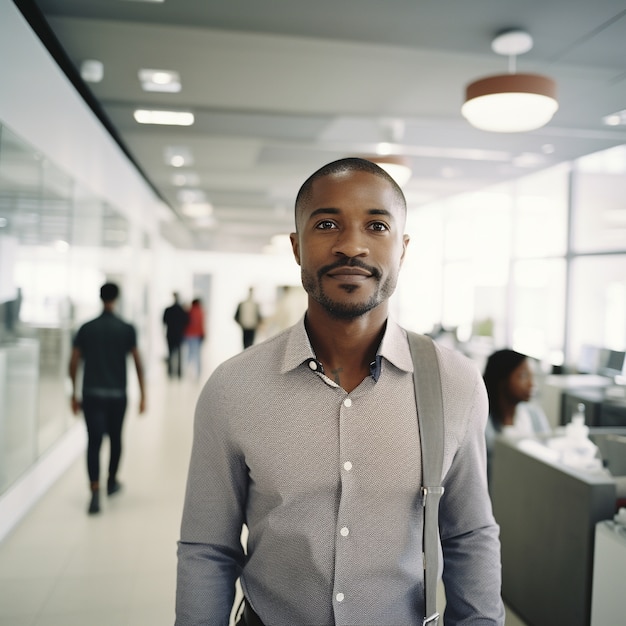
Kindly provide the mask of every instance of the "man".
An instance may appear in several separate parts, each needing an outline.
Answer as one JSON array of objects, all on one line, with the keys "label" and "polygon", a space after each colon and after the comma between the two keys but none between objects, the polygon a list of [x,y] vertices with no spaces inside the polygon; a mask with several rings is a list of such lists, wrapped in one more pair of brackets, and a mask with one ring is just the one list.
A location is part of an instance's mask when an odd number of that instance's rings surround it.
[{"label": "man", "polygon": [[254,299],[254,292],[253,287],[249,287],[247,298],[238,304],[234,318],[237,323],[241,326],[243,335],[243,348],[245,349],[254,344],[257,329],[262,321],[259,304]]},{"label": "man", "polygon": [[[88,514],[97,514],[100,510],[100,450],[103,436],[108,433],[110,445],[110,458],[108,471],[107,494],[111,496],[119,491],[122,485],[116,480],[122,448],[122,427],[127,404],[126,387],[126,360],[129,353],[133,357],[138,378],[140,393],[139,413],[143,413],[145,409],[145,395],[143,369],[137,345],[135,328],[114,314],[114,310],[119,294],[119,287],[113,283],[106,283],[101,287],[100,296],[103,303],[103,311],[100,316],[80,327],[74,339],[69,368],[72,387],[71,409],[77,416],[82,406],[88,433],[87,464],[91,493]],[[78,400],[77,375],[81,361],[84,365],[82,392],[82,402]]]},{"label": "man", "polygon": [[163,318],[163,322],[166,328],[166,339],[168,347],[168,376],[171,378],[177,377],[182,379],[182,357],[181,350],[185,331],[189,318],[188,314],[179,302],[179,297],[177,293],[173,293],[174,303],[164,310]]},{"label": "man", "polygon": [[[406,203],[398,185],[379,167],[362,159],[345,159],[325,165],[304,183],[295,201],[296,232],[290,237],[309,301],[304,318],[290,329],[222,364],[208,381],[197,403],[193,446],[178,554],[177,626],[228,624],[236,578],[240,576],[246,603],[242,623],[252,626],[355,625],[415,625],[424,621],[422,542],[421,455],[412,373],[413,365],[405,331],[389,318],[388,305],[409,240],[404,233]],[[500,561],[498,528],[492,515],[486,482],[484,431],[487,414],[486,396],[478,368],[459,353],[437,347],[442,380],[445,446],[440,523],[446,593],[445,624],[503,625],[504,613],[500,593]],[[240,545],[242,524],[248,527],[247,554]]]}]

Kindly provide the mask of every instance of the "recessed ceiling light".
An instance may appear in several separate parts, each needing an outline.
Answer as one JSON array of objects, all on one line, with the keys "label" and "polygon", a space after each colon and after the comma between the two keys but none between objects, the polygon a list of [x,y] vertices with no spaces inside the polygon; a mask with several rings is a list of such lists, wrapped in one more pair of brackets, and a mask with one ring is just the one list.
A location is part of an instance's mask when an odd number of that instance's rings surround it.
[{"label": "recessed ceiling light", "polygon": [[184,173],[176,173],[172,175],[172,184],[178,187],[187,186],[198,186],[200,179],[198,175],[194,172],[188,172]]},{"label": "recessed ceiling light", "polygon": [[103,63],[98,60],[85,60],[81,63],[80,70],[81,77],[84,81],[92,83],[98,83],[102,81],[104,72]]},{"label": "recessed ceiling light", "polygon": [[206,201],[206,195],[204,191],[200,189],[182,189],[177,192],[177,200],[183,204],[198,204]]},{"label": "recessed ceiling light", "polygon": [[443,178],[449,179],[459,177],[462,175],[462,170],[448,166],[444,166],[441,170],[440,173]]},{"label": "recessed ceiling light", "polygon": [[512,163],[515,167],[524,168],[532,168],[542,166],[545,162],[545,157],[540,154],[528,152],[524,152],[519,155],[513,158]]},{"label": "recessed ceiling light", "polygon": [[213,206],[208,202],[202,202],[200,203],[191,203],[182,205],[182,210],[185,215],[189,217],[196,218],[207,217],[213,214]]},{"label": "recessed ceiling light", "polygon": [[615,126],[626,125],[626,109],[625,109],[606,116],[602,118],[603,124],[610,126]]},{"label": "recessed ceiling light", "polygon": [[140,69],[138,74],[143,90],[150,92],[160,92],[177,93],[181,91],[180,75],[175,71],[167,70],[145,69]]},{"label": "recessed ceiling light", "polygon": [[164,158],[166,163],[175,167],[189,166],[193,164],[194,160],[191,152],[187,147],[181,146],[168,146],[164,152]]},{"label": "recessed ceiling light", "polygon": [[134,113],[134,118],[138,123],[145,124],[168,125],[189,126],[193,124],[195,120],[193,113],[184,111],[156,110],[137,109]]}]

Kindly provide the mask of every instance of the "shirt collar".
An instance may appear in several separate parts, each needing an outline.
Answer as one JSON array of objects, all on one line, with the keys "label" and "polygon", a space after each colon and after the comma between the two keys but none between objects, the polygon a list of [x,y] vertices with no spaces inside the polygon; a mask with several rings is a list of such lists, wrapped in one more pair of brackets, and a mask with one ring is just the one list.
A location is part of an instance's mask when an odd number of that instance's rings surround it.
[{"label": "shirt collar", "polygon": [[[388,318],[385,332],[377,353],[376,359],[371,366],[372,377],[377,381],[382,369],[384,359],[397,368],[407,372],[413,372],[413,364],[407,340],[406,331],[395,322],[392,318]],[[306,330],[303,317],[289,331],[286,347],[281,370],[283,374],[295,369],[305,363],[313,370],[318,369],[311,362],[320,366],[309,340]]]}]

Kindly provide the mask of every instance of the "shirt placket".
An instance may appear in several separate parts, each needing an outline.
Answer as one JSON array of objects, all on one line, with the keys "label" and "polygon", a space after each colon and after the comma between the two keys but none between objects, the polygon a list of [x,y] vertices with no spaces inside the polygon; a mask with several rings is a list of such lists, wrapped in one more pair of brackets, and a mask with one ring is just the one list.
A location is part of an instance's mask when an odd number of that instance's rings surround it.
[{"label": "shirt placket", "polygon": [[351,587],[355,581],[355,573],[350,569],[353,562],[354,539],[351,524],[354,518],[354,510],[350,503],[354,502],[355,481],[357,477],[358,471],[350,452],[355,449],[354,416],[358,404],[350,394],[346,394],[341,400],[339,411],[339,469],[341,480],[341,495],[335,529],[335,572],[332,601],[335,615],[335,624],[339,626],[351,623],[350,618],[352,612],[351,607],[354,600],[351,595]]}]

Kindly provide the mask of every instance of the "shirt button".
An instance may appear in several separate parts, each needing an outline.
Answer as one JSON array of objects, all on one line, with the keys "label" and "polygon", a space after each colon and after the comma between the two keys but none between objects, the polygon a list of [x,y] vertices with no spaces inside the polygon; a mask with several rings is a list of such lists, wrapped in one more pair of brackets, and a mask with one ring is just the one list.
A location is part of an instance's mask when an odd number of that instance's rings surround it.
[{"label": "shirt button", "polygon": [[336,599],[338,602],[342,602],[343,601],[345,596],[344,595],[343,593],[339,593],[337,594],[336,595]]},{"label": "shirt button", "polygon": [[344,469],[349,472],[352,468],[353,466],[351,462],[348,461],[344,463]]},{"label": "shirt button", "polygon": [[345,537],[349,535],[349,530],[347,527],[343,527],[342,529],[341,527],[340,534],[344,537]]},{"label": "shirt button", "polygon": [[343,403],[345,407],[349,407],[348,408],[352,406],[352,402],[351,398],[346,398]]},{"label": "shirt button", "polygon": [[308,363],[310,369],[314,371],[315,371],[318,369],[318,365],[316,361],[314,360],[310,360]]}]

